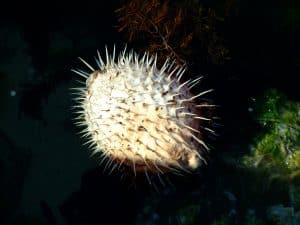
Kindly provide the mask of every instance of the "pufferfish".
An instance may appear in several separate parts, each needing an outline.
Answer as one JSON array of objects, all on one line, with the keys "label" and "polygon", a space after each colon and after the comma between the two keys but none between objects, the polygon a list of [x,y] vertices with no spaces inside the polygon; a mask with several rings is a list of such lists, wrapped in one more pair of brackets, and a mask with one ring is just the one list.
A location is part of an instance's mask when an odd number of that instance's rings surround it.
[{"label": "pufferfish", "polygon": [[215,106],[208,103],[197,104],[198,98],[212,91],[212,88],[193,95],[190,90],[201,81],[202,76],[182,82],[182,78],[187,68],[183,65],[179,65],[167,58],[162,66],[158,69],[157,62],[157,56],[147,53],[140,55],[133,51],[126,51],[126,47],[117,57],[114,49],[110,55],[106,47],[106,61],[102,59],[98,50],[95,58],[97,65],[96,70],[83,59],[79,58],[91,72],[78,69],[71,70],[86,80],[84,87],[73,88],[77,95],[75,107],[78,114],[76,124],[84,127],[81,131],[83,137],[87,138],[93,155],[100,153],[102,158],[113,170],[122,165],[131,168],[134,174],[141,172],[148,173],[164,173],[177,171],[195,171],[206,160],[202,153],[207,152],[209,148],[203,139],[203,123],[212,119],[203,116],[201,112],[204,107],[211,107]]}]

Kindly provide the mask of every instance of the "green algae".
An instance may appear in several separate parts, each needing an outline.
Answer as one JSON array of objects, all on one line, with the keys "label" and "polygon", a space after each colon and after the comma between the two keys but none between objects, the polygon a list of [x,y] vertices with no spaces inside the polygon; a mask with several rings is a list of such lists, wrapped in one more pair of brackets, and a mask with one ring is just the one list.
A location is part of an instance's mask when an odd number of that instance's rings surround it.
[{"label": "green algae", "polygon": [[250,153],[245,155],[242,159],[242,165],[249,168],[253,168],[262,169],[270,172],[270,175],[285,175],[297,178],[300,167],[300,103],[295,101],[290,100],[280,92],[274,89],[271,89],[266,92],[256,105],[254,117],[261,127],[261,131],[254,140],[252,145],[250,148]]}]

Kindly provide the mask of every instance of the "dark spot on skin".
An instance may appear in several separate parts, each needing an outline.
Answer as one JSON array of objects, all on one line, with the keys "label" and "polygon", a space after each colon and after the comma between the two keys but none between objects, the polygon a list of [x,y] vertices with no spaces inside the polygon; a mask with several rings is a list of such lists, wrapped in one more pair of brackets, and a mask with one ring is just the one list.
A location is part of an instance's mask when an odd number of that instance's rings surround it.
[{"label": "dark spot on skin", "polygon": [[117,78],[120,74],[119,70],[116,74],[116,76]]},{"label": "dark spot on skin", "polygon": [[146,103],[142,103],[142,106],[145,107],[148,105]]},{"label": "dark spot on skin", "polygon": [[167,91],[165,92],[163,92],[162,95],[163,96],[167,94],[169,92]]},{"label": "dark spot on skin", "polygon": [[159,109],[159,107],[156,106],[155,109],[157,112]]},{"label": "dark spot on skin", "polygon": [[145,127],[143,126],[139,126],[138,129],[138,131],[147,131]]},{"label": "dark spot on skin", "polygon": [[135,130],[134,129],[129,127],[128,130],[129,131],[130,131],[134,132]]}]

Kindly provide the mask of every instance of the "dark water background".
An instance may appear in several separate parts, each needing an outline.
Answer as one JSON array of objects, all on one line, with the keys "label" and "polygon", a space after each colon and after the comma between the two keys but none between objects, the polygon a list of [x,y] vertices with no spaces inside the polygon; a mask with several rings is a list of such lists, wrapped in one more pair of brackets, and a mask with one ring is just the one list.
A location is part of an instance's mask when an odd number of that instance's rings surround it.
[{"label": "dark water background", "polygon": [[[231,59],[222,65],[217,65],[205,60],[195,67],[199,73],[205,75],[205,88],[215,88],[215,93],[210,97],[221,106],[218,112],[222,126],[219,130],[220,136],[211,144],[215,147],[210,156],[210,164],[202,169],[201,177],[175,180],[176,191],[159,195],[156,191],[146,185],[132,185],[131,181],[121,181],[119,176],[110,176],[104,173],[95,160],[90,158],[79,137],[75,134],[78,130],[72,122],[70,87],[75,85],[74,79],[75,75],[70,72],[70,68],[76,68],[80,63],[76,57],[80,56],[91,62],[96,54],[96,48],[104,53],[104,45],[111,46],[115,45],[123,47],[127,41],[123,34],[116,31],[118,23],[114,10],[123,4],[118,1],[107,1],[97,4],[85,2],[59,3],[42,1],[32,6],[26,3],[3,7],[0,16],[0,150],[0,224],[142,224],[170,224],[181,224],[176,220],[156,222],[164,216],[153,213],[153,218],[144,220],[139,218],[148,203],[150,213],[153,205],[162,204],[163,211],[172,219],[172,209],[196,198],[206,199],[198,213],[203,224],[211,224],[215,217],[228,211],[232,203],[224,194],[229,186],[239,202],[249,201],[249,205],[261,204],[254,199],[252,203],[241,193],[244,180],[231,176],[232,171],[221,163],[220,155],[229,152],[234,152],[238,155],[246,151],[243,147],[247,145],[255,133],[256,125],[251,119],[249,109],[256,97],[268,88],[276,88],[293,100],[299,101],[300,33],[300,3],[296,1],[235,1],[236,8],[221,30],[230,52]],[[203,1],[204,5],[221,10],[220,1]],[[203,59],[206,53],[199,53]],[[129,44],[133,49],[135,44]]]}]

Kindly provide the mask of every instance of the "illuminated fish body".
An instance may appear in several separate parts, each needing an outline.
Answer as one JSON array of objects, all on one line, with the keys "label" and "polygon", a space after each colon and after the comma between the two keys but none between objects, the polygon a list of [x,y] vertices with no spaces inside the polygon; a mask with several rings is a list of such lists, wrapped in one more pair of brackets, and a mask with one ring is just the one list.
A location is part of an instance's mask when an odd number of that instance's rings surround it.
[{"label": "illuminated fish body", "polygon": [[135,173],[142,172],[166,173],[172,171],[192,171],[198,168],[204,160],[202,153],[209,149],[205,142],[201,131],[202,123],[211,119],[201,116],[201,108],[213,106],[208,104],[197,105],[196,99],[213,90],[207,90],[194,95],[190,91],[202,78],[180,82],[185,70],[184,66],[175,66],[175,61],[171,62],[168,58],[162,67],[158,69],[156,56],[151,56],[146,52],[142,57],[132,51],[126,53],[126,48],[115,58],[115,48],[111,56],[106,49],[106,62],[101,58],[99,52],[96,61],[99,68],[95,69],[82,59],[80,59],[92,72],[87,72],[78,69],[73,71],[86,79],[85,87],[73,88],[78,96],[76,102],[77,124],[85,127],[82,131],[83,136],[87,137],[93,154],[100,153],[109,166],[114,169],[121,165],[130,166]]}]

